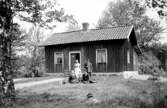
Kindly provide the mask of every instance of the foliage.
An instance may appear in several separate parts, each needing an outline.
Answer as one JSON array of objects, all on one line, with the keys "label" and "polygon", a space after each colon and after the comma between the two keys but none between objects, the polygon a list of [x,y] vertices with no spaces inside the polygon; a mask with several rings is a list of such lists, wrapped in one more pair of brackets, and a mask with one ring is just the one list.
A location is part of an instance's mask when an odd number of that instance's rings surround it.
[{"label": "foliage", "polygon": [[57,21],[60,22],[65,21],[68,19],[68,15],[64,15],[64,10],[62,9],[59,10],[54,7],[58,5],[55,5],[56,1],[48,0],[0,0],[0,94],[4,97],[0,97],[0,104],[6,105],[7,104],[14,100],[15,95],[14,82],[13,84],[14,65],[16,58],[13,58],[14,53],[18,47],[20,43],[19,42],[23,39],[20,34],[20,32],[18,28],[18,25],[13,23],[13,18],[17,16],[18,17],[25,21],[33,23],[36,26],[45,27],[50,28],[50,29],[55,27],[55,25],[51,26],[47,25],[53,21]]},{"label": "foliage", "polygon": [[67,21],[67,20],[69,16],[70,15],[66,15],[64,10],[63,8],[59,9],[58,10],[57,6],[58,8],[57,1],[51,0],[22,0],[22,4],[21,2],[18,7],[21,8],[16,14],[20,19],[24,21],[29,22],[35,25],[39,25],[41,27],[45,27],[51,29],[55,28],[57,26],[54,24],[51,25],[50,23],[58,22],[62,22]]},{"label": "foliage", "polygon": [[68,21],[67,31],[73,31],[80,30],[81,27],[79,25],[76,19],[75,20],[73,16],[72,15]]},{"label": "foliage", "polygon": [[110,3],[108,8],[104,13],[101,19],[99,19],[98,26],[100,28],[108,27],[113,26],[131,25],[134,25],[134,29],[135,29],[138,42],[139,46],[144,50],[150,47],[151,44],[156,43],[159,39],[160,38],[159,36],[162,31],[163,31],[162,27],[160,27],[160,23],[158,21],[154,21],[154,20],[149,18],[149,17],[145,15],[145,10],[146,10],[145,6],[141,5],[138,1],[134,0],[136,1],[129,0],[125,0],[123,1],[122,1],[114,3],[112,2]]},{"label": "foliage", "polygon": [[148,8],[152,8],[156,9],[159,16],[163,16],[163,17],[167,15],[167,10],[166,12],[167,6],[167,1],[165,0],[145,0],[146,4],[146,6],[150,7]]},{"label": "foliage", "polygon": [[0,36],[0,94],[4,97],[0,97],[0,102],[1,106],[4,106],[10,104],[14,100],[15,96],[15,91],[13,79],[12,60],[13,62],[12,53],[12,46],[16,45],[14,43],[17,39],[20,34],[20,33],[18,29],[17,24],[14,24],[12,20],[13,19],[13,15],[14,13],[12,9],[13,9],[14,5],[13,6],[14,0],[1,0],[0,3],[0,31],[1,29]]},{"label": "foliage", "polygon": [[160,67],[164,69],[165,71],[167,69],[166,66],[166,59],[167,55],[166,57],[167,47],[165,45],[165,44],[158,43],[160,44],[153,45],[153,47],[151,49],[156,57],[157,57],[160,62]]},{"label": "foliage", "polygon": [[[34,74],[33,71],[34,70],[33,66],[34,66],[32,61],[33,61],[34,58],[30,56],[24,55],[20,55],[19,57],[18,55],[14,65],[15,68],[13,68],[14,70],[14,78],[23,77],[39,77],[43,76],[44,72],[45,74],[45,70],[44,66],[45,67],[43,62],[41,63],[40,64],[38,68],[38,73]],[[39,58],[43,58],[41,57],[43,56],[39,57]],[[40,60],[36,61],[36,62],[40,62],[38,61]]]},{"label": "foliage", "polygon": [[26,50],[28,50],[28,54],[30,55],[29,59],[30,63],[29,62],[30,67],[29,65],[30,68],[28,70],[31,74],[32,75],[36,77],[36,76],[40,76],[38,74],[41,68],[44,67],[44,48],[38,46],[41,42],[43,39],[43,35],[41,31],[41,28],[37,26],[35,26],[31,28],[27,34],[28,38],[24,41],[26,41],[25,44],[26,42],[25,48],[26,46]]},{"label": "foliage", "polygon": [[48,29],[52,29],[56,27],[56,22],[63,22],[68,21],[70,20],[71,22],[74,21],[73,17],[74,16],[65,14],[64,10],[63,8],[59,9],[55,6],[59,6],[57,5],[57,1],[51,0],[35,0],[31,1],[27,0],[21,4],[23,11],[18,12],[17,15],[22,20],[33,24],[33,27],[28,31],[30,32],[26,33],[27,37],[29,37],[25,40],[26,45],[25,45],[26,47],[29,51],[31,57],[30,62],[31,60],[30,65],[31,65],[29,69],[31,75],[35,76],[39,76],[39,71],[44,65],[44,49],[38,47],[39,43],[41,43],[41,41],[43,41],[44,36],[41,31],[44,30]]},{"label": "foliage", "polygon": [[153,74],[158,74],[164,70],[161,70],[160,66],[160,62],[156,56],[154,55],[152,51],[148,51],[150,52],[145,52],[141,58],[140,58],[139,73],[146,74],[150,74],[155,75]]}]

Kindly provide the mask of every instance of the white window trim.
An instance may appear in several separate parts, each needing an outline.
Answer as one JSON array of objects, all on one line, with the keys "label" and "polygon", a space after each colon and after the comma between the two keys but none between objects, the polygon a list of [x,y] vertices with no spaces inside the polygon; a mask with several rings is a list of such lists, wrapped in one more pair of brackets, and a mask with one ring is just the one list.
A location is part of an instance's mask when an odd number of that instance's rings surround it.
[{"label": "white window trim", "polygon": [[54,52],[54,65],[58,64],[59,63],[55,63],[55,54],[57,53],[61,53],[63,55],[62,58],[62,65],[64,65],[64,56],[63,52]]},{"label": "white window trim", "polygon": [[128,48],[127,53],[127,62],[129,65],[130,61],[130,50]]},{"label": "white window trim", "polygon": [[70,51],[69,54],[69,70],[71,70],[71,54],[73,53],[76,54],[74,53],[79,53],[80,55],[80,59],[79,63],[81,64],[81,51]]},{"label": "white window trim", "polygon": [[96,64],[98,64],[97,61],[98,57],[97,59],[97,51],[100,50],[105,50],[106,54],[106,65],[108,63],[108,59],[107,52],[107,48],[103,48],[99,49],[96,49]]}]

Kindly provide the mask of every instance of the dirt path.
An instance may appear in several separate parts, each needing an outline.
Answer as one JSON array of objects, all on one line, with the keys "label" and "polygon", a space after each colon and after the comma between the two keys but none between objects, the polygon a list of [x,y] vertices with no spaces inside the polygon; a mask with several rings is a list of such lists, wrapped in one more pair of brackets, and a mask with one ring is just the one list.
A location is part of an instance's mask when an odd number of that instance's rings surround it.
[{"label": "dirt path", "polygon": [[48,79],[40,81],[33,81],[24,83],[20,83],[16,84],[15,85],[16,90],[25,88],[34,86],[44,84],[55,82],[62,83],[62,80],[63,82],[64,78],[51,78],[53,79]]}]

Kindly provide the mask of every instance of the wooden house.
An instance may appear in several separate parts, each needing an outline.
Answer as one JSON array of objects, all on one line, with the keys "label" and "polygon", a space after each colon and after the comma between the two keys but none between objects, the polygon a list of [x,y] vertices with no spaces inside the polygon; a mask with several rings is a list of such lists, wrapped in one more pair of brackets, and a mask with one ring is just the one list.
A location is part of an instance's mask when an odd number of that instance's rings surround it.
[{"label": "wooden house", "polygon": [[88,29],[88,25],[89,24],[85,23],[83,25],[83,29],[81,30],[54,34],[47,39],[42,43],[39,45],[45,47],[45,52],[46,66],[47,72],[54,73],[58,73],[66,71],[72,70],[75,60],[77,60],[81,63],[81,67],[83,68],[88,59],[89,59],[92,64],[93,68],[93,72],[114,72],[133,71],[137,70],[138,59],[137,55],[141,53],[138,47],[135,33],[134,28],[133,26],[127,26],[111,27],[103,29]]}]

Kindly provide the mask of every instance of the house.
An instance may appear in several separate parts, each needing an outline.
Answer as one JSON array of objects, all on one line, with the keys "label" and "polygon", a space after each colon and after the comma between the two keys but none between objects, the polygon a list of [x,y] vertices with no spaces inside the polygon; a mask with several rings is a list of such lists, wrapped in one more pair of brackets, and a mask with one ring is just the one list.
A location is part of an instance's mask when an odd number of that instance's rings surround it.
[{"label": "house", "polygon": [[127,26],[111,27],[103,29],[88,29],[89,24],[87,23],[83,23],[83,29],[81,30],[54,34],[47,39],[42,43],[39,45],[45,47],[45,52],[46,66],[47,72],[54,73],[52,72],[57,73],[72,70],[75,60],[77,60],[81,63],[81,67],[83,68],[88,59],[89,59],[92,64],[93,68],[93,72],[114,72],[133,71],[137,70],[138,58],[137,56],[141,53],[138,47],[135,33],[134,28],[133,26]]}]

